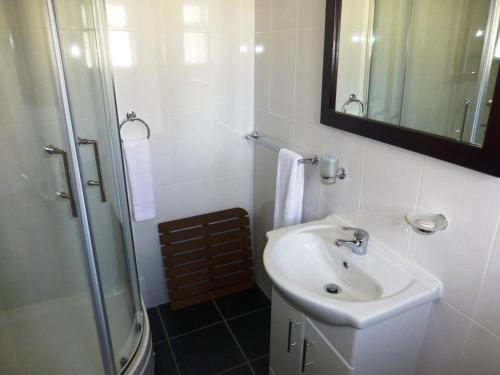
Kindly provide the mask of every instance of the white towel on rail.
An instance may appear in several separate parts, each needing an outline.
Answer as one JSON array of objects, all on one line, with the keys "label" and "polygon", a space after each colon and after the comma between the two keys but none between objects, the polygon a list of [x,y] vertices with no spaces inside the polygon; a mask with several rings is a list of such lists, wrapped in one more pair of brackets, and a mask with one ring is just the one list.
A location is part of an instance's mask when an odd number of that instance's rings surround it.
[{"label": "white towel on rail", "polygon": [[128,183],[134,221],[142,221],[155,218],[155,199],[154,194],[151,161],[149,145],[149,139],[141,139],[139,140],[123,141],[126,164]]},{"label": "white towel on rail", "polygon": [[279,151],[277,171],[275,200],[274,217],[274,229],[284,227],[301,223],[302,217],[302,212],[304,185],[304,165],[298,161],[303,158],[301,155],[284,148]]}]

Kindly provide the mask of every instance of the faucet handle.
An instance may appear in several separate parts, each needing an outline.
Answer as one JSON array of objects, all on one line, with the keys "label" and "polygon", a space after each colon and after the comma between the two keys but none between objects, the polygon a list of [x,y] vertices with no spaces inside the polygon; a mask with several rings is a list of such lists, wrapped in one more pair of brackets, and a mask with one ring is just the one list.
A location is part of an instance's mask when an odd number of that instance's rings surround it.
[{"label": "faucet handle", "polygon": [[352,227],[344,227],[341,229],[348,231],[354,231],[354,236],[356,240],[363,241],[368,241],[369,237],[369,233],[366,231],[360,228]]}]

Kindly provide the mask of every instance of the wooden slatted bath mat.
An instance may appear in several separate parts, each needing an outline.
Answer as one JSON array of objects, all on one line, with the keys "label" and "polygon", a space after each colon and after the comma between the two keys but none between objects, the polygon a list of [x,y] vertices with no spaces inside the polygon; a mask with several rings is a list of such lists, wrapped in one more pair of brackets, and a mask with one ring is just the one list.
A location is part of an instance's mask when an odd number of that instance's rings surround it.
[{"label": "wooden slatted bath mat", "polygon": [[221,211],[165,222],[158,225],[164,268],[170,300],[171,309],[176,310],[250,288],[254,286],[249,215],[243,208],[234,208]]}]

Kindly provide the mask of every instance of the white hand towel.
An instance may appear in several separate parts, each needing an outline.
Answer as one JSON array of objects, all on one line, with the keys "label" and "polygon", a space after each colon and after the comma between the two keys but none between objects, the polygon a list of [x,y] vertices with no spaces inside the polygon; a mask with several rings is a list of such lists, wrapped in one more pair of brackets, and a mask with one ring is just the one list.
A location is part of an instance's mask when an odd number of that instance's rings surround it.
[{"label": "white hand towel", "polygon": [[274,229],[301,223],[302,217],[302,210],[304,186],[304,165],[298,162],[303,156],[287,149],[281,149],[278,158],[275,201],[274,218]]},{"label": "white hand towel", "polygon": [[142,221],[155,218],[155,199],[154,194],[151,161],[148,138],[139,140],[123,141],[129,187],[131,198],[133,216],[135,221]]}]

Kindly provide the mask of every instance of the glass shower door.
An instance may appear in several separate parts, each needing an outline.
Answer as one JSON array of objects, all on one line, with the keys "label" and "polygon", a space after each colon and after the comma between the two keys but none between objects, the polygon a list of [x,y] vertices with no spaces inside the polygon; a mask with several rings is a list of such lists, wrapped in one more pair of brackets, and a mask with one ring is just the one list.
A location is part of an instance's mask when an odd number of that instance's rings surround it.
[{"label": "glass shower door", "polygon": [[130,226],[120,154],[119,135],[117,129],[117,120],[114,114],[114,94],[107,83],[105,74],[108,70],[106,64],[106,52],[100,39],[103,31],[100,16],[100,2],[87,0],[53,0],[56,12],[56,18],[72,123],[78,146],[79,158],[90,224],[93,235],[93,241],[101,276],[101,280],[115,363],[117,370],[124,368],[134,353],[142,336],[143,315],[139,295],[133,250],[130,232]]},{"label": "glass shower door", "polygon": [[86,0],[0,0],[0,7],[0,122],[0,374],[113,374],[125,368],[137,348],[142,336],[143,318],[138,287],[121,159],[113,92],[110,88],[105,52],[101,39],[102,28],[95,27],[103,17],[103,2]]},{"label": "glass shower door", "polygon": [[495,37],[498,27],[500,0],[372,0],[374,6],[367,117],[373,119],[481,146],[491,103],[495,75],[489,72],[495,72]]},{"label": "glass shower door", "polygon": [[73,167],[69,158],[65,123],[61,115],[61,98],[56,85],[43,1],[1,0],[0,8],[0,131],[0,374],[100,374],[104,372],[86,270],[80,220],[72,202],[75,185],[71,186],[69,168]]},{"label": "glass shower door", "polygon": [[412,19],[409,31],[411,42],[408,44],[404,91],[401,115],[401,125],[462,141],[471,140],[472,124],[474,120],[475,104],[478,100],[477,89],[481,76],[482,55],[486,45],[488,22],[493,1],[489,0],[442,0],[437,2],[432,0],[413,0]]}]

